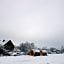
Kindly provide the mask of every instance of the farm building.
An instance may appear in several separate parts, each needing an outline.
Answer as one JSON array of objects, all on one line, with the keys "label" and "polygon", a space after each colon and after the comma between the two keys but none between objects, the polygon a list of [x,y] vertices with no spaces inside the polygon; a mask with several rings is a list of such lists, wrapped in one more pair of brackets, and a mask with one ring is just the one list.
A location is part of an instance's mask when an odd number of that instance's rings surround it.
[{"label": "farm building", "polygon": [[38,50],[32,49],[28,51],[28,55],[33,56],[44,56],[48,54],[46,53],[45,53],[41,50],[36,49]]},{"label": "farm building", "polygon": [[35,50],[33,49],[28,51],[28,55],[35,56],[40,56],[40,51],[39,50]]},{"label": "farm building", "polygon": [[47,56],[47,51],[45,50],[40,50],[40,53],[41,51],[43,56]]},{"label": "farm building", "polygon": [[11,51],[14,50],[14,45],[12,41],[10,39],[8,42],[4,44],[4,49]]}]

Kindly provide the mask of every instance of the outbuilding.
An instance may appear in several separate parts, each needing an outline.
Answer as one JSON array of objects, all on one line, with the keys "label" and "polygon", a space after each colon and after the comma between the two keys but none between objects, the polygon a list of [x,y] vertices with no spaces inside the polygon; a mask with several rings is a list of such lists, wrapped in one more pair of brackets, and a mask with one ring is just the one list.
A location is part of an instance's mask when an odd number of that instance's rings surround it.
[{"label": "outbuilding", "polygon": [[42,56],[42,51],[41,51],[37,49],[32,49],[28,51],[28,55],[33,56]]}]

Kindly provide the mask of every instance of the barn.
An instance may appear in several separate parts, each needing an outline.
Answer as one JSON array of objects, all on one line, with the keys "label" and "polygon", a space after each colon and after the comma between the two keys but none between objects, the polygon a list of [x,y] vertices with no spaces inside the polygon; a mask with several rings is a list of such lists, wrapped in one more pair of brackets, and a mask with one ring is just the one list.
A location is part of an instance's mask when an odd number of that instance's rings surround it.
[{"label": "barn", "polygon": [[42,51],[41,51],[37,49],[32,49],[28,51],[28,55],[33,56],[42,56]]}]

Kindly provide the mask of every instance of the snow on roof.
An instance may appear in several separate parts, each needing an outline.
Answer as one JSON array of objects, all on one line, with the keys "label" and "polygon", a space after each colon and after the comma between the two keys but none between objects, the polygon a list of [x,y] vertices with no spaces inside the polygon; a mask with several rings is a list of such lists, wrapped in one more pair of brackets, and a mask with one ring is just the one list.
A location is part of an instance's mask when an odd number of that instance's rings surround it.
[{"label": "snow on roof", "polygon": [[46,50],[42,50],[42,52],[48,52]]},{"label": "snow on roof", "polygon": [[14,51],[20,52],[21,50],[17,48],[14,48]]},{"label": "snow on roof", "polygon": [[4,43],[2,39],[0,42],[1,45],[3,45],[9,41],[7,40],[4,41]]},{"label": "snow on roof", "polygon": [[[0,44],[4,45],[5,44],[10,40],[5,40],[3,43],[3,40],[0,40]],[[14,45],[15,45],[13,40],[11,40]]]},{"label": "snow on roof", "polygon": [[40,50],[36,49],[31,49],[35,52],[40,52]]}]

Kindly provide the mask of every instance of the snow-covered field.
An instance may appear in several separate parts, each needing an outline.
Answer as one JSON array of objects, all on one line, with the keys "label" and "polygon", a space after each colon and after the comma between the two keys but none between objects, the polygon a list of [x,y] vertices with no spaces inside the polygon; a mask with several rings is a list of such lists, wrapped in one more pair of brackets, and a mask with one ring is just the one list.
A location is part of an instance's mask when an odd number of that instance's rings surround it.
[{"label": "snow-covered field", "polygon": [[27,56],[9,56],[5,57],[7,56],[1,57],[0,58],[0,64],[64,64],[64,54],[51,54],[47,56],[35,56],[37,57],[29,56],[25,55]]}]

